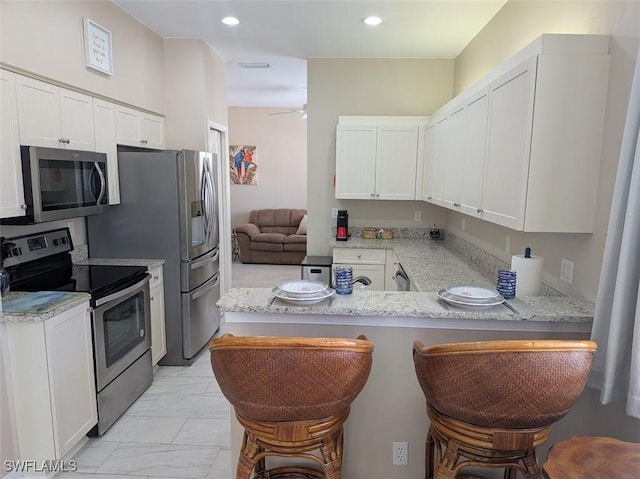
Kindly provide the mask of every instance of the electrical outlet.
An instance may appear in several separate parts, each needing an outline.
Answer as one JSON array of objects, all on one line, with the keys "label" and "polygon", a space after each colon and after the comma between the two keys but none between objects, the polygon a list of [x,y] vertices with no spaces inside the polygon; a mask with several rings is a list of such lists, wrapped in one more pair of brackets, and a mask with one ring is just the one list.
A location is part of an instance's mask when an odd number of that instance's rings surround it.
[{"label": "electrical outlet", "polygon": [[511,240],[509,236],[506,236],[505,243],[505,251],[508,255],[510,252],[511,244]]},{"label": "electrical outlet", "polygon": [[393,442],[393,465],[408,465],[408,442]]},{"label": "electrical outlet", "polygon": [[336,219],[338,215],[338,208],[332,208],[331,211],[331,218]]},{"label": "electrical outlet", "polygon": [[421,221],[421,211],[417,210],[415,211],[414,212],[414,221],[418,222]]},{"label": "electrical outlet", "polygon": [[560,279],[565,282],[572,284],[573,276],[574,262],[563,258],[561,260],[561,266]]}]

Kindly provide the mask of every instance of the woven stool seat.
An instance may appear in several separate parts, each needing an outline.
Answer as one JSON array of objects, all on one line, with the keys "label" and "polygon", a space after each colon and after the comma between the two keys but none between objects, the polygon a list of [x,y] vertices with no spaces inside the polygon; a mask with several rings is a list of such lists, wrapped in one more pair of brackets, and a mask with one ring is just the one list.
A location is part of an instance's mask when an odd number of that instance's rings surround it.
[{"label": "woven stool seat", "polygon": [[[237,467],[236,479],[264,478],[273,479],[303,478],[308,479],[341,479],[343,444],[343,425],[349,415],[350,405],[365,385],[371,369],[373,345],[362,335],[358,339],[271,337],[237,337],[225,335],[210,342],[212,368],[221,390],[234,408],[236,417],[245,430]],[[268,456],[293,457],[304,460],[310,465],[300,465],[299,461],[292,465],[267,468],[266,460]]]},{"label": "woven stool seat", "polygon": [[573,436],[568,440],[559,442],[553,445],[549,451],[547,460],[543,467],[543,471],[548,479],[638,479],[640,475],[640,443],[625,442],[617,439],[605,437]]},{"label": "woven stool seat", "polygon": [[527,479],[540,479],[541,470],[535,455],[536,448],[548,440],[551,431],[550,426],[564,416],[573,405],[584,388],[596,345],[589,341],[568,341],[537,340],[533,341],[491,341],[437,345],[429,348],[419,341],[414,342],[413,356],[417,377],[426,399],[427,414],[431,422],[426,442],[425,465],[427,479],[454,479],[462,476],[465,467],[481,467],[504,468],[504,478],[514,479],[519,471]]}]

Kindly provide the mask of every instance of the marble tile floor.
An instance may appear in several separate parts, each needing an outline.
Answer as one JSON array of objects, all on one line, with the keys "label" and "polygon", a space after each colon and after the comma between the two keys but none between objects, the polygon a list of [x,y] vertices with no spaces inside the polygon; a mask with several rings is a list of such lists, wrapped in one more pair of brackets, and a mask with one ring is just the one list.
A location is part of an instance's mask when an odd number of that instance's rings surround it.
[{"label": "marble tile floor", "polygon": [[230,479],[230,455],[229,432],[230,405],[219,390],[210,366],[208,351],[206,347],[190,367],[160,366],[155,373],[153,383],[111,428],[101,437],[93,438],[73,457],[77,462],[77,471],[56,474],[55,479]]}]

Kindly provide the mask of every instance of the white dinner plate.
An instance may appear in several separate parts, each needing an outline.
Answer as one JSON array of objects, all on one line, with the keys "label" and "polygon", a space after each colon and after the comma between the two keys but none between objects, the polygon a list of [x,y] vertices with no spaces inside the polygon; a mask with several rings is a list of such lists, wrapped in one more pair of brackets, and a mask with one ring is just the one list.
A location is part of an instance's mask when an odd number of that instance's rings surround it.
[{"label": "white dinner plate", "polygon": [[327,284],[319,281],[305,280],[291,280],[282,282],[278,286],[278,288],[292,298],[299,298],[310,299],[327,290],[329,288]]},{"label": "white dinner plate", "polygon": [[475,302],[479,301],[483,302],[486,300],[496,299],[500,294],[494,288],[493,290],[486,288],[474,286],[460,285],[446,287],[446,291],[452,295],[452,297]]},{"label": "white dinner plate", "polygon": [[437,292],[438,297],[447,303],[465,309],[475,311],[480,311],[492,308],[501,304],[506,300],[499,294],[496,298],[485,299],[480,302],[461,299],[456,296],[455,297],[445,289],[443,289]]},{"label": "white dinner plate", "polygon": [[275,297],[291,304],[300,305],[309,305],[316,304],[334,295],[335,294],[335,290],[329,288],[316,294],[311,297],[307,297],[301,298],[291,296],[286,292],[282,290],[278,287],[273,287],[272,292]]}]

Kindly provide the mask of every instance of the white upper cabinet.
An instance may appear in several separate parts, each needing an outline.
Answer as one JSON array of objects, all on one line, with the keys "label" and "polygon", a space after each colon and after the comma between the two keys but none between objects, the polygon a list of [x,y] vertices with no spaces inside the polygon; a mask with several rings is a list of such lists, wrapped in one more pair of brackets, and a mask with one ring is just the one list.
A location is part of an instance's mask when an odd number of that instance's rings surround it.
[{"label": "white upper cabinet", "polygon": [[109,204],[120,204],[120,199],[117,150],[115,104],[97,98],[93,98],[94,121],[96,134],[96,151],[106,153],[107,155],[107,168],[109,191]]},{"label": "white upper cabinet", "polygon": [[[593,231],[609,71],[608,36],[545,34],[435,113],[427,131],[423,154],[426,164],[424,168],[423,191],[421,199],[516,230],[531,232],[557,232],[588,233]],[[427,179],[427,171],[434,176]]]},{"label": "white upper cabinet", "polygon": [[18,117],[15,90],[15,73],[0,69],[0,172],[0,218],[23,216],[27,213],[24,196],[20,152],[20,142],[18,126]]},{"label": "white upper cabinet", "polygon": [[123,106],[116,106],[117,144],[155,149],[164,149],[164,121],[162,117],[146,113]]},{"label": "white upper cabinet", "polygon": [[[337,128],[336,145],[336,185],[335,198],[340,199],[414,200],[416,193],[416,183],[418,151],[419,123],[426,123],[426,117],[340,117],[340,123]],[[380,124],[388,118],[393,118],[398,124]],[[352,124],[351,121],[361,121],[361,124]],[[400,124],[403,122],[413,124]]]},{"label": "white upper cabinet", "polygon": [[31,78],[16,74],[17,103],[19,124],[20,141],[23,145],[73,149],[78,150],[95,151],[95,136],[92,97]]}]

